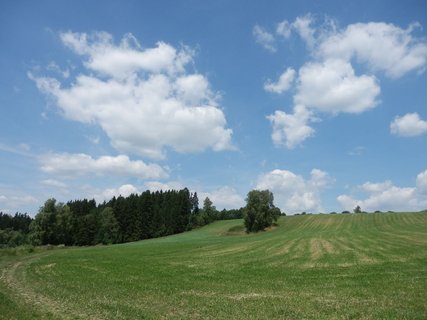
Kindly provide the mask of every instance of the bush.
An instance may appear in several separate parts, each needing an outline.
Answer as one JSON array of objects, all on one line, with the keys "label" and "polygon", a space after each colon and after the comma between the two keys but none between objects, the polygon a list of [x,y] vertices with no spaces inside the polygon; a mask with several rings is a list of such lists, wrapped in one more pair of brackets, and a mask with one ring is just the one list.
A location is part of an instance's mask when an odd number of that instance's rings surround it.
[{"label": "bush", "polygon": [[1,248],[5,248],[9,247],[10,248],[19,246],[23,245],[27,243],[27,239],[25,235],[21,232],[10,229],[6,229],[4,230],[0,230],[0,246]]}]

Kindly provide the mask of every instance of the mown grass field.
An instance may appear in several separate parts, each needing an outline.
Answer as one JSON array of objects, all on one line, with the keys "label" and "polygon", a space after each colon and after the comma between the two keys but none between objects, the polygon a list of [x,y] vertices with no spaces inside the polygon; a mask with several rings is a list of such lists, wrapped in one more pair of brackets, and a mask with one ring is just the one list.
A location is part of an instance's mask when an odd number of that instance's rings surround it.
[{"label": "mown grass field", "polygon": [[0,317],[7,319],[32,319],[36,318],[57,319],[427,319],[427,213],[312,215],[280,218],[278,227],[265,232],[247,235],[240,231],[241,220],[222,221],[194,231],[169,237],[120,245],[52,250],[13,257],[2,256],[0,263],[2,269],[0,285]]}]

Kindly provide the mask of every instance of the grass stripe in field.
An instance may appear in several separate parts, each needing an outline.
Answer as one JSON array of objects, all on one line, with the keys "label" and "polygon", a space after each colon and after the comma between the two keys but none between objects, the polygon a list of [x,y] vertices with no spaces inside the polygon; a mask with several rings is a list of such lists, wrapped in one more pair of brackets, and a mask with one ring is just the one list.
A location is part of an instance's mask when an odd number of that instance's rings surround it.
[{"label": "grass stripe in field", "polygon": [[33,318],[60,319],[69,317],[76,319],[355,319],[427,319],[427,213],[384,213],[380,214],[312,215],[280,218],[278,227],[266,232],[247,235],[236,227],[242,224],[241,220],[221,221],[197,230],[169,237],[119,245],[56,250],[17,257],[3,257],[0,263],[2,270],[0,286],[0,317],[29,319]]}]

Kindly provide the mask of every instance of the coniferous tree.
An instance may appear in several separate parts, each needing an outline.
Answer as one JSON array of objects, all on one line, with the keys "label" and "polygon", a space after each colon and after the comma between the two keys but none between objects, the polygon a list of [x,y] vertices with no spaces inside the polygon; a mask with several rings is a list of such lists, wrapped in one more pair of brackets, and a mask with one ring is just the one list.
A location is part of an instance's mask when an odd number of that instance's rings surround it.
[{"label": "coniferous tree", "polygon": [[[190,230],[193,226],[205,224],[217,219],[217,212],[209,198],[203,210],[199,211],[197,193],[193,194],[187,188],[179,190],[158,191],[154,192],[146,191],[141,194],[132,194],[127,197],[114,197],[109,201],[97,205],[95,201],[86,199],[69,201],[65,206],[54,199],[47,200],[31,224],[31,237],[36,244],[90,245],[100,243],[115,243],[133,241],[173,234]],[[10,217],[6,217],[0,213],[0,226],[11,224]],[[26,221],[26,216],[16,215],[18,220]],[[203,214],[205,222],[200,223],[198,219]]]},{"label": "coniferous tree", "polygon": [[110,244],[118,242],[119,230],[119,226],[117,221],[114,215],[114,210],[110,207],[105,207],[99,215],[99,219],[97,233],[95,239],[95,243]]}]

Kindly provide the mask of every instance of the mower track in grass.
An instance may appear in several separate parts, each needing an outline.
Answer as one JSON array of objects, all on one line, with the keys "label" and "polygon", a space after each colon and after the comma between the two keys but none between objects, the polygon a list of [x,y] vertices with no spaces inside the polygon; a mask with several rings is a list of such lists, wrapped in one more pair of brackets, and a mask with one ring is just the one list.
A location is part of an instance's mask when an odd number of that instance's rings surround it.
[{"label": "mower track in grass", "polygon": [[242,220],[221,221],[193,231],[168,237],[118,245],[54,250],[17,257],[1,258],[0,295],[5,298],[0,304],[0,313],[10,318],[81,319],[427,319],[427,213],[376,213],[378,214],[312,215],[287,217],[279,219],[279,226],[268,231],[245,235],[238,226],[242,224]]}]

